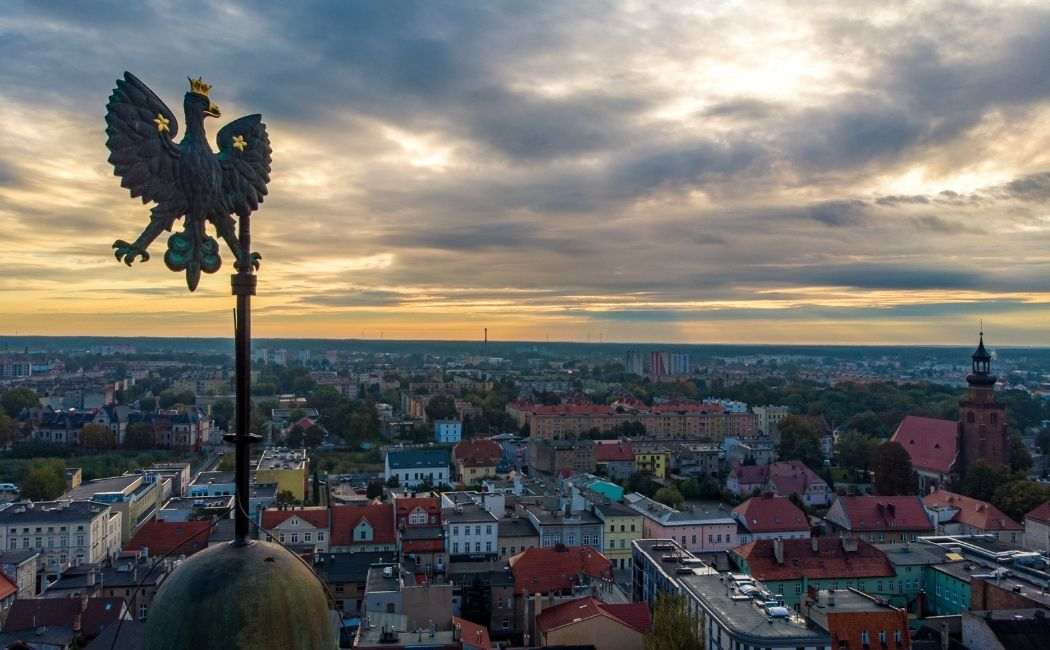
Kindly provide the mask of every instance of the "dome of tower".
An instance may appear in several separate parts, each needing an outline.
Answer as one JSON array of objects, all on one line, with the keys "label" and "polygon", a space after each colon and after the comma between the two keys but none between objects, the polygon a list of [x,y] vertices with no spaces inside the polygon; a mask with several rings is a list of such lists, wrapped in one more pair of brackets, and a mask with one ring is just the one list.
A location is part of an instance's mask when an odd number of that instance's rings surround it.
[{"label": "dome of tower", "polygon": [[339,644],[326,590],[309,566],[296,555],[277,544],[257,541],[247,545],[223,544],[211,547],[192,556],[183,563],[163,582],[150,607],[146,627],[146,647],[150,650],[184,650],[210,648],[269,650],[335,650]]}]

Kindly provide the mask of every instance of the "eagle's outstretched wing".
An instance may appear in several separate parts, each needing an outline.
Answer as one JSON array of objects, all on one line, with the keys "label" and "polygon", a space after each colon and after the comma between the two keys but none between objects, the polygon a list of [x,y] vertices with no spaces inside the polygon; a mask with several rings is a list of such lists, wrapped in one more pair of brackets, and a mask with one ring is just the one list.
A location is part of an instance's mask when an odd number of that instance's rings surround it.
[{"label": "eagle's outstretched wing", "polygon": [[261,115],[255,114],[240,118],[224,126],[218,133],[219,156],[223,172],[223,198],[227,211],[245,218],[262,203],[267,192],[271,163],[271,148],[265,125],[261,120]]},{"label": "eagle's outstretched wing", "polygon": [[170,229],[172,221],[185,212],[185,199],[178,184],[180,152],[173,140],[178,130],[178,124],[174,114],[146,85],[128,71],[122,80],[118,80],[107,104],[107,146],[111,152],[109,160],[115,167],[115,174],[121,177],[121,185],[129,190],[132,197],[140,196],[144,204],[153,201],[158,204],[154,209],[153,219],[161,218],[167,220],[166,227]]}]

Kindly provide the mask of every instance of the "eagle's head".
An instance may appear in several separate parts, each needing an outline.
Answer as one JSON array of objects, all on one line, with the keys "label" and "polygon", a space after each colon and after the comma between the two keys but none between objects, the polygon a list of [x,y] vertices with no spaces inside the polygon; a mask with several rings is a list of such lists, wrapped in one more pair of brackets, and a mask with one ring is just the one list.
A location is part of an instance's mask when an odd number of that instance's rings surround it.
[{"label": "eagle's head", "polygon": [[190,91],[186,93],[184,100],[184,109],[187,116],[200,113],[203,117],[221,117],[220,108],[209,99],[208,94],[211,86],[203,82],[202,78],[194,79],[190,78]]}]

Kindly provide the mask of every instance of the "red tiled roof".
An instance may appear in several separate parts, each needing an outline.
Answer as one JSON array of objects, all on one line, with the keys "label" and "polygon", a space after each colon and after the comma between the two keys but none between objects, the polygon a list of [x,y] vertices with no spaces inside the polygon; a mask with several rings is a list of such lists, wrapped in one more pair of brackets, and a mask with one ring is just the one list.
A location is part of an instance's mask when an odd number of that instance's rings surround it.
[{"label": "red tiled roof", "polygon": [[942,489],[925,496],[922,500],[925,506],[930,508],[937,507],[947,507],[959,509],[951,521],[967,525],[985,531],[1014,530],[1023,530],[1022,526],[990,503]]},{"label": "red tiled roof", "polygon": [[1050,523],[1050,501],[1047,501],[1032,510],[1025,515],[1026,520],[1030,519],[1036,521]]},{"label": "red tiled roof", "polygon": [[608,617],[643,634],[649,632],[652,622],[648,606],[644,603],[612,604],[605,603],[592,597],[585,597],[575,600],[571,600],[543,610],[536,618],[537,628],[546,633],[561,627],[600,616]]},{"label": "red tiled roof", "polygon": [[271,530],[293,517],[306,521],[316,528],[328,529],[329,525],[329,512],[327,507],[296,507],[283,509],[279,508],[268,508],[263,511],[262,524],[263,529]]},{"label": "red tiled roof", "polygon": [[429,516],[436,516],[440,522],[440,497],[394,497],[394,506],[396,510],[396,518],[399,524],[403,523],[408,526],[407,520],[410,514],[418,508],[422,508],[428,515],[428,521],[426,525],[434,525],[429,520]]},{"label": "red tiled roof", "polygon": [[594,578],[611,578],[611,562],[603,555],[590,547],[571,547],[560,546],[551,548],[530,548],[512,557],[509,561],[515,580],[515,590],[520,593],[545,593],[569,590],[576,582],[577,576],[582,574]]},{"label": "red tiled roof", "polygon": [[107,626],[120,620],[125,610],[125,602],[123,598],[117,597],[95,597],[89,599],[82,615],[81,629],[84,635],[90,637],[97,636]]},{"label": "red tiled roof", "polygon": [[35,598],[33,599],[16,599],[13,603],[3,627],[4,632],[16,632],[24,630],[32,630],[38,627],[63,627],[71,629],[78,629],[77,620],[83,609],[82,598]]},{"label": "red tiled roof", "polygon": [[932,531],[933,527],[918,496],[885,496],[865,495],[863,496],[840,496],[833,505],[833,509],[840,504],[847,518],[850,530],[854,532],[877,531]]},{"label": "red tiled roof", "polygon": [[786,497],[765,495],[750,498],[735,508],[733,512],[750,533],[766,533],[796,531],[808,531],[810,527],[806,515]]},{"label": "red tiled roof", "polygon": [[797,460],[775,462],[769,466],[769,480],[778,495],[787,496],[794,494],[804,495],[810,485],[826,483],[816,473],[802,462]]},{"label": "red tiled roof", "polygon": [[709,413],[716,414],[724,412],[724,408],[718,404],[708,404],[689,402],[676,402],[672,403],[655,404],[647,410],[654,414],[675,413]]},{"label": "red tiled roof", "polygon": [[171,522],[152,520],[140,528],[125,546],[125,550],[135,550],[148,549],[149,555],[157,557],[168,554],[189,556],[207,547],[211,525],[210,521]]},{"label": "red tiled roof", "polygon": [[[830,537],[808,539],[792,539],[778,540],[783,546],[783,565],[777,562],[774,552],[775,540],[759,540],[737,548],[731,551],[746,561],[749,574],[761,581],[795,580],[805,577],[811,580],[824,579],[874,577],[895,575],[893,566],[884,553],[872,545],[859,540]],[[844,544],[857,543],[857,551],[846,552]],[[818,551],[812,550],[815,543]]]},{"label": "red tiled roof", "polygon": [[458,462],[470,467],[486,467],[498,464],[502,456],[502,449],[499,444],[491,440],[483,439],[469,439],[457,443],[453,449],[453,458]]},{"label": "red tiled roof", "polygon": [[437,539],[426,539],[402,540],[401,547],[401,551],[405,553],[440,553],[444,551],[444,538]]},{"label": "red tiled roof", "polygon": [[454,627],[458,627],[460,631],[459,638],[463,645],[484,650],[492,650],[492,645],[489,636],[488,631],[486,627],[458,617],[453,616],[452,621]]},{"label": "red tiled roof", "polygon": [[[379,503],[365,506],[332,506],[331,511],[331,518],[332,526],[330,538],[332,546],[350,546],[354,544],[393,544],[395,541],[394,504]],[[353,531],[362,519],[366,519],[373,530],[373,540],[364,542],[353,539]]]},{"label": "red tiled roof", "polygon": [[634,452],[633,447],[630,442],[624,441],[617,441],[615,442],[600,442],[595,445],[594,453],[596,462],[608,462],[627,461],[629,462],[634,460]]},{"label": "red tiled roof", "polygon": [[1,601],[18,592],[17,585],[13,582],[4,574],[0,571],[0,601]]},{"label": "red tiled roof", "polygon": [[901,422],[891,439],[903,446],[908,453],[915,468],[943,474],[950,472],[957,456],[958,425],[956,421],[908,415]]},{"label": "red tiled roof", "polygon": [[763,485],[768,481],[769,473],[769,465],[745,465],[741,464],[736,466],[733,470],[734,475],[738,482],[743,485]]}]

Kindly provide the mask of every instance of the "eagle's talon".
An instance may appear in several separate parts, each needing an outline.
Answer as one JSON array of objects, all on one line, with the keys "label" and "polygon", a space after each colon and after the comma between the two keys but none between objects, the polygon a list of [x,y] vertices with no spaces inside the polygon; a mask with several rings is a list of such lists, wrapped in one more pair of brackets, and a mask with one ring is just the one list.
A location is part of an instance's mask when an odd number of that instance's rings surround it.
[{"label": "eagle's talon", "polygon": [[145,248],[127,242],[123,240],[118,240],[113,244],[116,259],[123,262],[130,267],[137,257],[143,262],[147,262],[151,257]]}]

